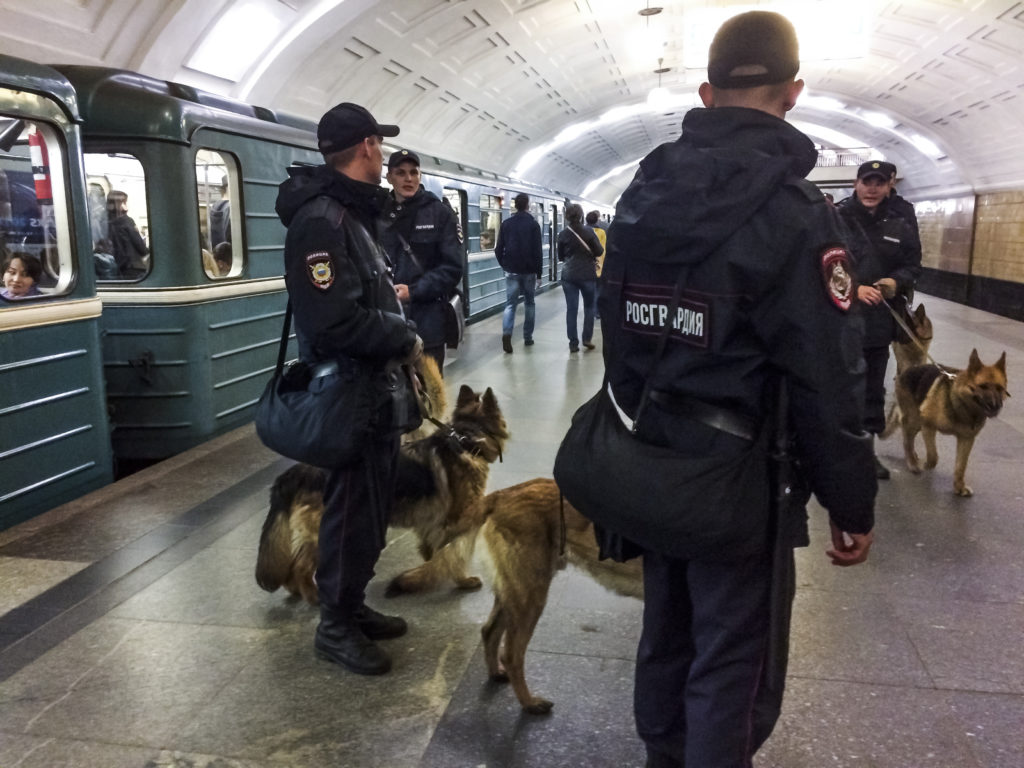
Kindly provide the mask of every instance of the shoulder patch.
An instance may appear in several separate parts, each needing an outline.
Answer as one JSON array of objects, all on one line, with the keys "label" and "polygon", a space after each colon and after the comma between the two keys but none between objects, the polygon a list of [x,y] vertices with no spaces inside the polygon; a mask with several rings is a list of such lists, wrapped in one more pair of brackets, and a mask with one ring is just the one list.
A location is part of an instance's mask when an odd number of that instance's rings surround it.
[{"label": "shoulder patch", "polygon": [[850,257],[848,252],[843,246],[832,246],[825,249],[821,255],[821,270],[827,294],[833,303],[841,310],[847,311],[851,308],[854,288],[852,275],[850,267]]},{"label": "shoulder patch", "polygon": [[326,290],[333,284],[335,277],[335,272],[330,254],[326,251],[315,251],[306,255],[305,259],[307,275],[314,286],[322,290]]}]

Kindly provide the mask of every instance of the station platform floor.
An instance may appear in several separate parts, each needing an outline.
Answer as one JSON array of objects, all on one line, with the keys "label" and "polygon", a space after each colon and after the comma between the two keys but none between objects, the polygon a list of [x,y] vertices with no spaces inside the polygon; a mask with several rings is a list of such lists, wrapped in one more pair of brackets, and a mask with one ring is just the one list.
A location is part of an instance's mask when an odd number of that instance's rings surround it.
[{"label": "station platform floor", "polygon": [[[492,601],[488,588],[465,594],[446,587],[427,595],[383,598],[389,577],[419,562],[411,532],[392,529],[367,602],[409,620],[409,634],[386,643],[395,668],[383,678],[359,677],[312,655],[316,609],[258,589],[252,572],[270,484],[291,463],[265,450],[248,426],[0,533],[0,768],[275,768],[317,766],[364,768],[625,768],[643,766],[644,752],[632,725],[633,672],[641,602],[612,594],[572,567],[558,574],[526,660],[530,687],[556,704],[549,716],[523,715],[509,687],[487,682],[479,635]],[[894,471],[878,496],[876,538],[868,563],[848,570],[829,566],[827,517],[812,503],[812,545],[798,552],[798,581],[787,695],[778,728],[754,761],[757,768],[1022,768],[1024,757],[1024,324],[924,296],[935,325],[934,358],[962,368],[974,346],[986,363],[1007,351],[1010,399],[977,439],[967,472],[973,498],[952,495],[953,437],[939,437],[939,467],[918,477],[904,470],[898,438],[880,444],[879,455]],[[465,344],[445,367],[448,386],[493,387],[513,434],[501,463],[492,466],[490,490],[550,473],[557,446],[574,410],[600,386],[603,364],[599,351],[569,355],[564,328],[564,299],[558,290],[538,296],[536,345],[522,346],[520,308],[513,355],[501,352],[499,315],[469,326]]]}]

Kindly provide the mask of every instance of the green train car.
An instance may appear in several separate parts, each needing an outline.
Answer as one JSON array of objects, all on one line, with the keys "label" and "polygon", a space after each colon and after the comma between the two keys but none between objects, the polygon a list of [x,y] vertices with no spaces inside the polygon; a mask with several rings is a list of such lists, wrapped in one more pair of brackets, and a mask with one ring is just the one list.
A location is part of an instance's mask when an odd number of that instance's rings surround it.
[{"label": "green train car", "polygon": [[102,351],[115,457],[123,462],[166,458],[251,420],[253,408],[274,365],[286,299],[282,274],[285,231],[273,210],[278,187],[292,163],[320,163],[313,124],[177,84],[119,70],[70,66],[60,68],[76,89],[83,121],[83,151],[93,252],[99,274],[98,294],[102,301]]},{"label": "green train car", "polygon": [[75,92],[66,78],[53,69],[0,54],[0,260],[4,265],[4,283],[0,297],[0,530],[112,481],[112,462],[100,348],[101,301],[96,295],[80,144],[80,114]]}]

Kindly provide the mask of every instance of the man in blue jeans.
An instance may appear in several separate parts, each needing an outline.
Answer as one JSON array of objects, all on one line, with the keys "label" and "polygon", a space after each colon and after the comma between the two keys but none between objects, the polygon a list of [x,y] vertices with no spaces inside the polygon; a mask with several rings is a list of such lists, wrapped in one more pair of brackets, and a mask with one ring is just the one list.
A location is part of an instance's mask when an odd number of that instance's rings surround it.
[{"label": "man in blue jeans", "polygon": [[502,329],[502,345],[505,353],[513,353],[511,340],[514,327],[515,316],[520,294],[525,298],[524,343],[528,347],[534,343],[533,336],[535,321],[535,292],[542,276],[542,248],[540,227],[529,211],[529,195],[521,193],[514,198],[516,213],[501,223],[495,247],[495,254],[498,262],[506,274],[506,303],[504,311]]}]

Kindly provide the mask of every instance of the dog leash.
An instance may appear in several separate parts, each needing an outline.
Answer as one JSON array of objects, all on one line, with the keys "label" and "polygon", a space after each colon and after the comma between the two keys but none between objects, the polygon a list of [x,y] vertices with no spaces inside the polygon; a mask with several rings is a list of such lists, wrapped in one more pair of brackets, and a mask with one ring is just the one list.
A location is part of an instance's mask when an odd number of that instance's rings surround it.
[{"label": "dog leash", "polygon": [[896,322],[929,361],[939,369],[940,373],[950,379],[954,379],[957,375],[949,370],[948,367],[938,363],[933,359],[927,350],[920,341],[917,335],[906,323],[887,301],[883,301],[883,303]]}]

